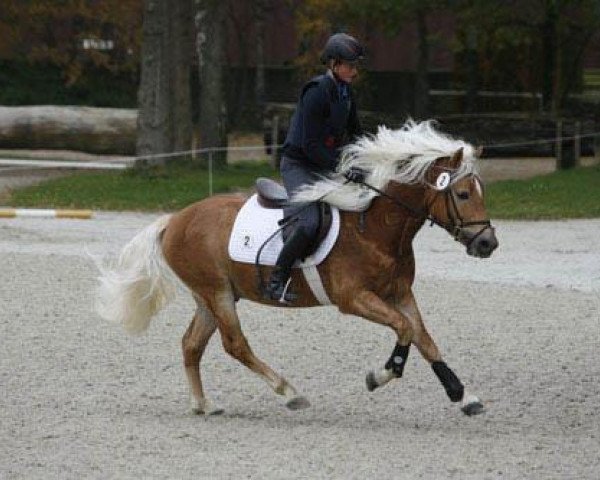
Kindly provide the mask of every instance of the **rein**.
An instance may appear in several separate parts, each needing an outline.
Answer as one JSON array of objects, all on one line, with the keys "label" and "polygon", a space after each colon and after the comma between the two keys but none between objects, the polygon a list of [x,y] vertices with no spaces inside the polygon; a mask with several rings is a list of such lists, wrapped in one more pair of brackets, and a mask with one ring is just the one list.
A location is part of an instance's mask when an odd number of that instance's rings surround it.
[{"label": "rein", "polygon": [[[435,218],[428,210],[418,209],[413,207],[393,196],[363,181],[361,184],[371,190],[388,199],[397,205],[407,210],[417,218],[423,218],[430,222],[430,226],[436,225],[449,232],[456,241],[459,241],[459,236],[465,227],[476,225],[483,225],[483,227],[471,238],[467,244],[467,249],[486,229],[492,228],[490,219],[465,222],[461,216],[453,193],[450,187],[444,190],[448,215],[451,219],[451,223],[444,223]],[[452,210],[449,205],[452,205]]]},{"label": "rein", "polygon": [[[417,219],[424,219],[430,222],[430,226],[436,225],[447,231],[457,242],[465,227],[476,225],[481,225],[483,226],[476,234],[471,237],[466,245],[467,249],[487,228],[493,228],[489,219],[465,222],[461,216],[452,190],[449,186],[442,191],[436,191],[436,194],[444,192],[446,207],[451,223],[446,223],[442,222],[435,218],[429,211],[429,209],[418,209],[391,195],[361,180],[360,184],[408,211]],[[264,295],[266,291],[260,261],[261,254],[265,246],[278,234],[285,228],[296,221],[297,217],[293,214],[278,221],[279,228],[270,236],[265,241],[258,250],[255,259],[255,265],[257,276],[257,280],[259,291]],[[311,202],[299,210],[300,211],[312,204]],[[329,192],[316,201],[321,201]],[[344,184],[350,183],[348,179]]]}]

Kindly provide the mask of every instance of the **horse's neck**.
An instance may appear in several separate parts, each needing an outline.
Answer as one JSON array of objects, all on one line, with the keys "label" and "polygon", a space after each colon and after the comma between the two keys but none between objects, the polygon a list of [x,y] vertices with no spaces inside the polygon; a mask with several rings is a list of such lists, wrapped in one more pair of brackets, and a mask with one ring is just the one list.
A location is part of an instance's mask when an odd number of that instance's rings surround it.
[{"label": "horse's neck", "polygon": [[370,218],[366,221],[371,227],[373,238],[381,249],[394,256],[412,254],[412,242],[416,234],[424,224],[425,218],[418,215],[424,209],[423,190],[417,187],[406,187],[400,192],[396,191],[392,196],[414,211],[400,205],[385,197],[376,197],[366,215]]}]

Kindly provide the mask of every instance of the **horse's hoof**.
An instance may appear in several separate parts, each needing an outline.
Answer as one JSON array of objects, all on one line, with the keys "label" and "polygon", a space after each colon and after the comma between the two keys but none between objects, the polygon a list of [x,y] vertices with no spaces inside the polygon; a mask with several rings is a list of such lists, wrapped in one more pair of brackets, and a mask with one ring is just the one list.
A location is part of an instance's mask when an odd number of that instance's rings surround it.
[{"label": "horse's hoof", "polygon": [[220,415],[224,413],[224,409],[219,407],[212,407],[209,409],[204,411],[204,415],[207,416],[216,416]]},{"label": "horse's hoof", "polygon": [[220,415],[224,413],[224,409],[222,408],[221,408],[214,407],[210,409],[192,408],[192,413],[196,415],[211,416],[215,416]]},{"label": "horse's hoof", "polygon": [[212,416],[220,415],[224,413],[224,409],[213,405],[207,401],[207,402],[195,404],[192,405],[192,412],[197,415]]},{"label": "horse's hoof", "polygon": [[476,396],[469,395],[463,399],[461,408],[462,412],[468,416],[476,415],[481,413],[485,410],[483,404]]},{"label": "horse's hoof", "polygon": [[297,396],[293,398],[286,402],[286,407],[291,410],[299,410],[304,409],[310,407],[310,403],[305,397],[301,396]]},{"label": "horse's hoof", "polygon": [[379,387],[379,385],[376,381],[374,372],[370,371],[366,376],[366,385],[369,392],[371,392],[375,390],[375,389]]}]

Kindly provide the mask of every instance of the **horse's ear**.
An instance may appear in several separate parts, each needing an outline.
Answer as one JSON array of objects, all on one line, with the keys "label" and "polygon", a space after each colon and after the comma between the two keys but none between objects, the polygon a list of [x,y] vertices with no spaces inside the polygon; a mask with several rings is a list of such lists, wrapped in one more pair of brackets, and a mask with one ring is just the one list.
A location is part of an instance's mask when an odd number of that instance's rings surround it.
[{"label": "horse's ear", "polygon": [[452,168],[458,168],[460,165],[462,161],[463,157],[463,147],[461,147],[453,154],[449,162],[449,167]]}]

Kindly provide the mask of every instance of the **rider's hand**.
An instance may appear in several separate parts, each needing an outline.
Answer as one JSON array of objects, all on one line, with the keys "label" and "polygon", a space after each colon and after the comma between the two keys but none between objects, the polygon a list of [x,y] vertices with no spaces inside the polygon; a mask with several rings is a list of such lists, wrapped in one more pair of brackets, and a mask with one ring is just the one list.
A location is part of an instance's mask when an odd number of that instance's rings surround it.
[{"label": "rider's hand", "polygon": [[350,181],[356,183],[363,183],[365,179],[366,175],[365,171],[358,167],[351,167],[348,171],[344,173],[345,178]]}]

